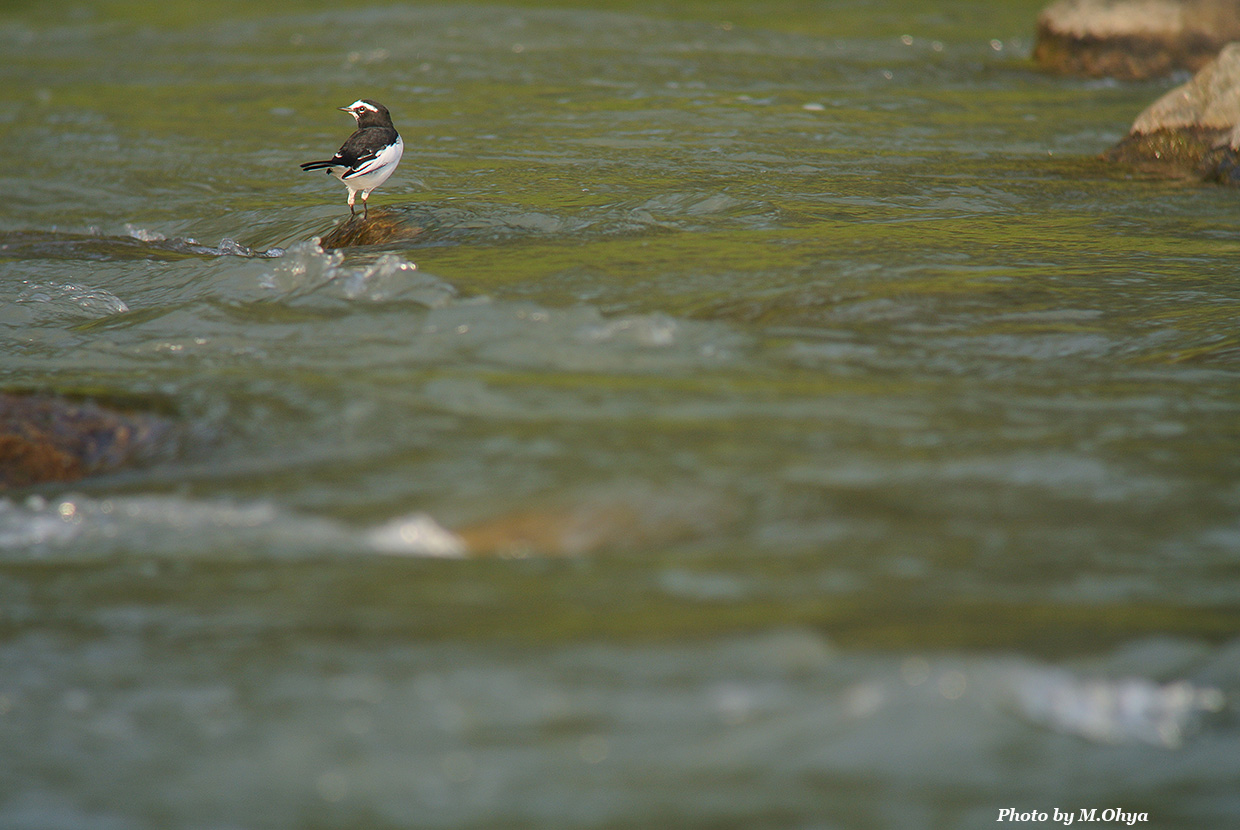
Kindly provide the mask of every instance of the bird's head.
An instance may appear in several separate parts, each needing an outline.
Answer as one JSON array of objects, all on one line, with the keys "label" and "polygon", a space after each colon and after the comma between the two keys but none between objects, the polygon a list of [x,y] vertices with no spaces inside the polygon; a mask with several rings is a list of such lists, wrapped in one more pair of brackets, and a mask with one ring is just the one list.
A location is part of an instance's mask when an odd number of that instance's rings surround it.
[{"label": "bird's head", "polygon": [[348,106],[338,108],[342,111],[350,113],[355,119],[359,128],[377,125],[391,125],[390,113],[384,106],[374,101],[366,99],[359,99]]}]

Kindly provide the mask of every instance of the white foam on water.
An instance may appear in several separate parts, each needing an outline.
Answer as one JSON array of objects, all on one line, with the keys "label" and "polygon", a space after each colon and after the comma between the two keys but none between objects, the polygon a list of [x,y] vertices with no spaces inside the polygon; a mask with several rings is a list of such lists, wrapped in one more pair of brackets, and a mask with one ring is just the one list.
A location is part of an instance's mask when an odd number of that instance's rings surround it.
[{"label": "white foam on water", "polygon": [[180,237],[170,238],[160,232],[142,228],[127,222],[125,227],[129,237],[139,241],[149,243],[158,248],[187,253],[215,256],[232,256],[246,258],[276,258],[285,255],[284,249],[278,247],[262,250],[257,250],[245,245],[230,237],[225,237],[214,247],[203,244],[191,237]]},{"label": "white foam on water", "polygon": [[458,536],[445,529],[428,515],[419,513],[394,519],[367,532],[364,537],[376,552],[395,555],[423,555],[447,558],[463,557],[467,553],[464,541]]},{"label": "white foam on water", "polygon": [[455,287],[418,269],[416,264],[394,254],[384,254],[372,263],[360,265],[346,265],[341,251],[325,251],[315,239],[290,246],[278,263],[259,279],[260,288],[287,300],[305,298],[377,303],[390,302],[413,302],[431,308],[441,308],[452,302],[458,294]]},{"label": "white foam on water", "polygon": [[1031,722],[1098,743],[1113,744],[1146,744],[1173,749],[1182,745],[1187,735],[1199,728],[1203,715],[1223,710],[1224,694],[1215,688],[1197,686],[1184,680],[1163,684],[1140,677],[1117,679],[1083,679],[1065,670],[1050,669],[1024,670],[1013,671],[1010,679],[1017,711]]},{"label": "white foam on water", "polygon": [[73,283],[44,282],[40,283],[27,282],[14,299],[16,303],[39,307],[44,312],[57,316],[66,316],[99,318],[127,312],[130,308],[122,299],[107,290]]},{"label": "white foam on water", "polygon": [[440,557],[465,555],[464,543],[426,514],[410,514],[373,528],[355,528],[338,521],[287,510],[268,502],[205,501],[171,496],[133,496],[106,498],[67,495],[51,499],[35,496],[22,501],[0,498],[0,561],[52,560],[81,561],[119,554],[262,558],[268,556],[278,558],[352,553]]},{"label": "white foam on water", "polygon": [[128,222],[125,226],[127,233],[134,239],[145,242],[162,242],[167,240],[167,237],[161,233],[136,226]]}]

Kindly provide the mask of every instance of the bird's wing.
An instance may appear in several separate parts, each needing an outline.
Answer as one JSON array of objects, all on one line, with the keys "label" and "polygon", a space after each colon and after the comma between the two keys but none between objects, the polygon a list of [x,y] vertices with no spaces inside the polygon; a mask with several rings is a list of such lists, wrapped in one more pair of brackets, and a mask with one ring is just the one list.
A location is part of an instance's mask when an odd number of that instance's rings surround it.
[{"label": "bird's wing", "polygon": [[398,140],[398,134],[391,128],[372,127],[359,130],[352,134],[335,155],[332,160],[334,164],[350,168],[348,175],[357,175],[385,149]]},{"label": "bird's wing", "polygon": [[358,159],[356,166],[342,178],[349,178],[368,174],[376,170],[393,165],[399,161],[403,152],[403,145],[398,136],[392,143],[387,145],[376,152],[372,152],[363,157]]}]

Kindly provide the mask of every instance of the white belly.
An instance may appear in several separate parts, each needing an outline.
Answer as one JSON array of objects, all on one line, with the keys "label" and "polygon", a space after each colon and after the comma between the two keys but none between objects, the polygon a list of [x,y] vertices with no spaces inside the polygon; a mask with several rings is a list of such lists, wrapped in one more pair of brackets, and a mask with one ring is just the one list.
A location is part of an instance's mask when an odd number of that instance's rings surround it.
[{"label": "white belly", "polygon": [[350,173],[344,168],[332,168],[331,173],[342,181],[351,191],[363,191],[367,193],[385,182],[397,168],[403,154],[403,140],[398,137],[397,141],[380,153],[373,159],[362,165],[356,172]]}]

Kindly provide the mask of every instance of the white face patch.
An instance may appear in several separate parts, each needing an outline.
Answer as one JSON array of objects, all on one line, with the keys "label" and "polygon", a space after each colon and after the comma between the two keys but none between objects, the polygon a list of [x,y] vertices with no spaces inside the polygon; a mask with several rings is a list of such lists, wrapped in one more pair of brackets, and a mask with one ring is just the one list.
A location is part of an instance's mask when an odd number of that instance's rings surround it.
[{"label": "white face patch", "polygon": [[373,106],[359,99],[349,106],[348,109],[353,110],[364,110],[372,112],[378,112],[378,110]]}]

